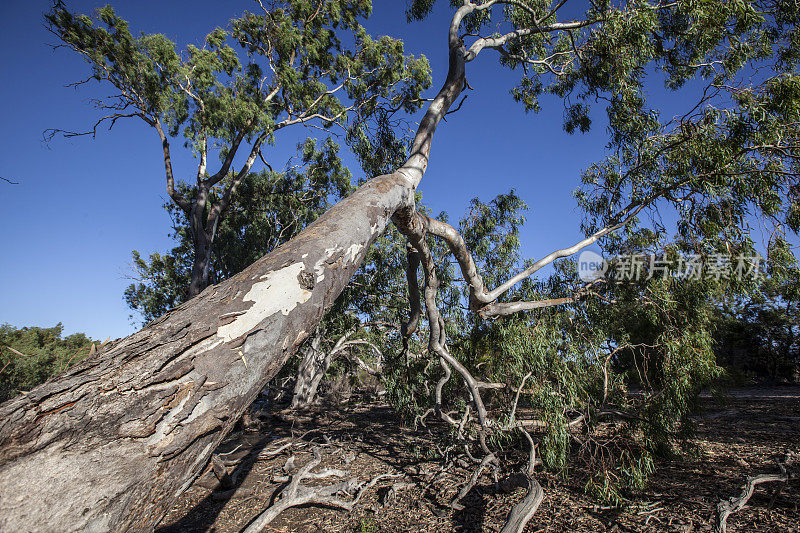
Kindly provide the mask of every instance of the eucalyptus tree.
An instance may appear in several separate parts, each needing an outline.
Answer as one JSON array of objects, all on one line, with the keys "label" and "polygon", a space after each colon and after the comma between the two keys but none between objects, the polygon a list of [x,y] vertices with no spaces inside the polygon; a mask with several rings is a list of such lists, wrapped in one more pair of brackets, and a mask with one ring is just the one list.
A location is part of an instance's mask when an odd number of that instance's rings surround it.
[{"label": "eucalyptus tree", "polygon": [[[605,302],[608,309],[636,305],[636,294],[649,295],[650,320],[671,333],[661,344],[661,403],[632,412],[609,409],[607,416],[622,415],[669,434],[677,428],[666,415],[674,404],[680,416],[710,365],[706,329],[661,312],[691,307],[700,318],[705,311],[694,291],[673,286],[665,275],[649,279],[670,289],[653,295],[651,287],[602,282],[542,284],[541,290],[514,289],[545,266],[597,242],[615,253],[624,246],[648,247],[664,241],[656,210],[673,209],[679,219],[673,247],[663,251],[748,254],[754,247],[746,225],[751,216],[797,231],[798,126],[800,122],[800,80],[795,72],[800,51],[800,6],[790,0],[590,2],[563,19],[568,0],[453,0],[454,15],[445,26],[449,61],[447,77],[422,117],[407,158],[396,170],[369,180],[292,239],[232,278],[210,289],[58,378],[0,408],[0,479],[5,489],[0,505],[3,526],[10,529],[41,527],[41,516],[58,529],[125,529],[154,527],[173,497],[190,484],[213,450],[262,387],[315,328],[391,220],[410,243],[408,276],[411,314],[402,331],[413,335],[424,307],[427,323],[427,354],[443,371],[433,388],[435,414],[457,433],[466,454],[476,458],[479,470],[492,464],[501,469],[497,443],[515,433],[529,446],[525,476],[528,494],[512,511],[504,531],[521,531],[544,498],[535,477],[539,445],[552,451],[547,442],[583,421],[567,410],[549,419],[515,423],[517,401],[533,371],[557,364],[565,371],[547,381],[537,377],[540,402],[553,401],[553,392],[580,399],[584,387],[572,387],[568,372],[578,364],[592,363],[597,375],[609,378],[604,361],[615,358],[615,350],[634,347],[623,337],[592,361],[584,356],[614,336],[593,334],[570,357],[553,359],[554,350],[579,338],[566,327]],[[609,157],[586,170],[578,200],[586,213],[586,239],[526,263],[520,271],[488,287],[458,230],[417,210],[414,193],[426,170],[438,124],[465,90],[467,66],[488,51],[497,51],[502,65],[520,71],[520,82],[511,92],[528,110],[538,110],[546,94],[566,99],[565,130],[572,132],[589,129],[591,105],[605,105],[609,121]],[[438,275],[430,238],[447,245],[462,270],[471,311],[482,317],[515,321],[515,313],[571,306],[573,314],[556,312],[548,330],[568,332],[560,341],[529,327],[516,328],[529,344],[516,352],[549,355],[523,376],[504,419],[487,409],[482,393],[494,388],[476,377],[448,346],[446,324],[437,299]],[[654,71],[666,81],[666,90],[688,90],[686,114],[664,118],[647,98],[653,86],[644,82]],[[457,415],[444,407],[443,389],[453,374],[461,379],[470,401]],[[434,0],[415,0],[408,10],[413,19],[430,14]],[[642,471],[648,457],[616,448]],[[682,351],[677,334],[688,332],[692,350]],[[604,401],[615,397],[620,389],[601,379],[606,388]],[[32,489],[24,480],[34,476],[49,482]],[[417,264],[422,268],[425,284],[421,295],[417,284]],[[680,306],[667,294],[683,290],[686,298]],[[545,427],[544,441],[527,430]],[[556,465],[558,453],[545,460]]]},{"label": "eucalyptus tree", "polygon": [[[294,126],[341,130],[358,141],[357,148],[366,157],[387,147],[373,144],[368,130],[376,115],[388,119],[401,109],[414,110],[420,106],[419,92],[430,84],[427,61],[404,55],[401,41],[386,37],[372,40],[358,21],[372,10],[369,2],[336,1],[319,3],[312,1],[277,3],[257,14],[247,12],[230,22],[230,32],[217,28],[206,36],[202,49],[190,44],[182,54],[163,34],[133,36],[128,25],[109,5],[98,10],[96,21],[84,15],[75,16],[59,0],[45,17],[49,31],[88,62],[93,74],[85,81],[98,80],[115,93],[94,102],[102,115],[89,132],[49,130],[49,138],[59,132],[68,136],[94,134],[99,126],[127,118],[140,118],[158,134],[164,159],[167,193],[189,222],[193,259],[188,297],[192,298],[208,286],[213,246],[221,220],[237,190],[259,159],[269,168],[262,151],[281,130]],[[198,165],[190,174],[173,168],[170,140],[180,139],[196,156]],[[179,187],[179,177],[195,174],[190,187]],[[212,168],[208,156],[220,155],[220,165]],[[396,142],[389,131],[385,143]],[[352,49],[342,42],[354,41]],[[236,158],[244,159],[237,168]]]}]

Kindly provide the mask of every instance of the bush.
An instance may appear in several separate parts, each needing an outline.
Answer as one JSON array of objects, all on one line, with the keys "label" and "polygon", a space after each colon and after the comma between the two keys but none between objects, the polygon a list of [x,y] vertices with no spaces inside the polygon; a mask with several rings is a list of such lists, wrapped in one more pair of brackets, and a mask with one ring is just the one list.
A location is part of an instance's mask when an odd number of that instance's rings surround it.
[{"label": "bush", "polygon": [[5,401],[18,394],[27,391],[85,358],[92,350],[94,342],[83,333],[78,333],[62,338],[63,325],[59,322],[54,328],[24,327],[19,329],[7,324],[0,326],[0,401]]}]

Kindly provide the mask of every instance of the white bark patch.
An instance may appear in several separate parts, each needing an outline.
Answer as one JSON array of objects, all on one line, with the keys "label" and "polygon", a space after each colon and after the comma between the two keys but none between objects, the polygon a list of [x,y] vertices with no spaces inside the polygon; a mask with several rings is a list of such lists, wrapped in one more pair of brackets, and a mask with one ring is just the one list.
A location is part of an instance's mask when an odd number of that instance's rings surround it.
[{"label": "white bark patch", "polygon": [[255,283],[243,298],[244,302],[251,301],[255,303],[243,314],[238,317],[232,322],[218,328],[217,335],[227,342],[234,340],[249,332],[265,319],[278,312],[287,315],[298,305],[304,303],[310,298],[312,293],[301,286],[297,276],[305,269],[303,262],[299,262],[262,276],[263,280]]},{"label": "white bark patch", "polygon": [[[180,421],[176,420],[177,416],[183,409],[190,396],[192,391],[184,393],[178,404],[171,409],[162,419],[158,424],[156,430],[145,442],[145,446],[154,446],[162,448],[166,447],[175,438],[170,434]],[[182,393],[189,383],[181,383],[177,393]]]},{"label": "white bark patch", "polygon": [[346,252],[344,258],[345,262],[354,262],[360,250],[364,248],[364,246],[356,243],[350,246]]},{"label": "white bark patch", "polygon": [[327,248],[325,251],[325,256],[316,263],[314,267],[314,270],[316,274],[316,283],[320,282],[325,279],[324,272],[324,268],[323,264],[334,254],[337,248]]},{"label": "white bark patch", "polygon": [[185,426],[200,416],[205,413],[212,407],[211,402],[208,395],[201,398],[195,406],[192,411],[188,417],[181,421],[181,424]]}]

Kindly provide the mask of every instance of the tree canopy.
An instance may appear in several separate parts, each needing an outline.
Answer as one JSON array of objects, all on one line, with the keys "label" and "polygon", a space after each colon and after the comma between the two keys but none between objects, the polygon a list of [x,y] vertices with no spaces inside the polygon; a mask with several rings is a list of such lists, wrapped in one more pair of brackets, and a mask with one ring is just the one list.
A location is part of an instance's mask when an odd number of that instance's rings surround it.
[{"label": "tree canopy", "polygon": [[[50,130],[50,137],[59,132],[69,136],[95,133],[99,125],[125,118],[139,118],[154,129],[161,140],[168,195],[188,219],[194,259],[188,295],[193,297],[208,285],[213,244],[222,218],[242,182],[246,179],[258,158],[269,168],[262,151],[282,129],[296,125],[343,132],[369,171],[399,157],[405,143],[384,126],[396,113],[415,111],[423,102],[419,94],[431,84],[427,59],[404,55],[403,42],[389,37],[371,38],[358,21],[370,15],[370,1],[272,2],[259,13],[246,12],[229,23],[227,30],[217,27],[206,36],[202,49],[190,44],[183,53],[163,34],[144,34],[135,38],[126,22],[109,5],[98,10],[96,18],[71,13],[63,1],[57,0],[45,18],[50,31],[90,64],[92,74],[84,83],[94,80],[115,91],[107,97],[93,101],[102,114],[90,132]],[[198,158],[196,171],[188,173],[173,170],[170,141],[177,139]],[[221,160],[215,172],[207,166],[215,154]],[[235,161],[240,151],[247,154],[237,171]],[[179,180],[195,173],[194,179],[181,186]]]},{"label": "tree canopy", "polygon": [[60,323],[51,328],[31,327],[16,328],[7,324],[0,325],[0,401],[4,401],[16,395],[21,391],[25,392],[87,357],[91,353],[95,353],[99,342],[95,342],[82,333],[76,333],[62,338],[64,326]]}]

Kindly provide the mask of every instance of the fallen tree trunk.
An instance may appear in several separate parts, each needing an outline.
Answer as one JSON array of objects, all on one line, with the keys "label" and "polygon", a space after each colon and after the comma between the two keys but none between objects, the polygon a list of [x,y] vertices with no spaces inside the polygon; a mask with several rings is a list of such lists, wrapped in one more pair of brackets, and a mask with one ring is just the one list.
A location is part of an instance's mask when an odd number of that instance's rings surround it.
[{"label": "fallen tree trunk", "polygon": [[401,173],[377,177],[334,207],[295,238],[234,277],[208,290],[137,332],[70,370],[66,374],[0,406],[0,531],[114,531],[153,529],[172,502],[194,479],[226,433],[294,351],[314,329],[362,261],[370,244],[384,229],[390,217],[413,190]]},{"label": "fallen tree trunk", "polygon": [[[466,51],[458,33],[462,18],[477,7],[469,3],[455,13],[449,31],[449,70],[443,86],[422,117],[406,163],[394,173],[371,179],[292,239],[229,280],[208,289],[164,316],[51,381],[0,406],[0,531],[120,531],[153,529],[176,499],[200,473],[214,450],[252,401],[311,333],[362,262],[370,245],[383,231],[400,207],[413,206],[414,192],[426,170],[434,132],[465,86]],[[396,225],[412,222],[395,216]]]}]

